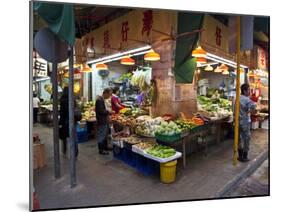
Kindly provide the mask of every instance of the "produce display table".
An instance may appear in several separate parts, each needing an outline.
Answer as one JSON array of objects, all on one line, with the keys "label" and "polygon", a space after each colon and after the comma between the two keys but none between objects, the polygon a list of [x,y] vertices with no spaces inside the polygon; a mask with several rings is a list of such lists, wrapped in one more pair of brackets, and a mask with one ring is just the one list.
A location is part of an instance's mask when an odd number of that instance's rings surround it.
[{"label": "produce display table", "polygon": [[53,106],[51,105],[41,105],[39,110],[38,117],[39,118],[39,122],[47,124],[48,126],[52,126],[53,114]]},{"label": "produce display table", "polygon": [[216,126],[216,143],[219,144],[221,142],[222,126],[223,123],[228,121],[229,119],[229,117],[225,117],[221,118],[211,119],[210,122],[211,125]]},{"label": "produce display table", "polygon": [[204,138],[209,132],[210,129],[208,124],[194,128],[193,130],[182,133],[179,139],[171,142],[157,140],[157,142],[167,145],[171,146],[175,146],[179,144],[183,145],[182,146],[182,153],[183,167],[185,170],[186,166],[186,143],[189,141],[194,137],[201,137],[202,139],[202,141],[205,145],[205,150],[207,153],[207,143]]},{"label": "produce display table", "polygon": [[169,157],[165,158],[162,158],[156,157],[147,153],[146,150],[137,147],[137,145],[129,145],[124,141],[122,139],[118,139],[118,140],[113,139],[113,151],[114,157],[122,161],[146,175],[152,174],[159,173],[160,164],[164,164],[168,162],[174,161],[181,157],[182,153],[181,152],[177,152],[173,155]]}]

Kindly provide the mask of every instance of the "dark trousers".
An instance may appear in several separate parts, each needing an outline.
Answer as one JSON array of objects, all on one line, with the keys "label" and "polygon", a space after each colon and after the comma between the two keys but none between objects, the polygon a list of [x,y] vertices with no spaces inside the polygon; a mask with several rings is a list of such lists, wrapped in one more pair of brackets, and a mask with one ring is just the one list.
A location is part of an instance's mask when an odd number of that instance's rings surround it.
[{"label": "dark trousers", "polygon": [[33,108],[33,123],[37,123],[38,121],[37,116],[38,118],[38,108]]},{"label": "dark trousers", "polygon": [[239,149],[241,149],[245,152],[248,152],[250,147],[251,134],[250,131],[250,124],[248,123],[244,124],[241,125],[240,123],[239,130]]},{"label": "dark trousers", "polygon": [[97,133],[97,138],[99,149],[102,150],[106,148],[107,146],[107,139],[109,126],[108,124],[104,124],[102,125],[98,125],[97,128],[98,126]]}]

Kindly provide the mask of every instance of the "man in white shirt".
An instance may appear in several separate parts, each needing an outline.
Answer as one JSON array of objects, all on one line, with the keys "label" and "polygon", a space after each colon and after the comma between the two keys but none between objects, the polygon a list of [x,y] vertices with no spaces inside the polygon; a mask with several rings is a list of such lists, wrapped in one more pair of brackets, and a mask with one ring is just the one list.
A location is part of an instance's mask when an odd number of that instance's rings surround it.
[{"label": "man in white shirt", "polygon": [[37,121],[38,112],[40,104],[40,100],[34,92],[33,97],[33,122],[34,124],[38,122]]}]

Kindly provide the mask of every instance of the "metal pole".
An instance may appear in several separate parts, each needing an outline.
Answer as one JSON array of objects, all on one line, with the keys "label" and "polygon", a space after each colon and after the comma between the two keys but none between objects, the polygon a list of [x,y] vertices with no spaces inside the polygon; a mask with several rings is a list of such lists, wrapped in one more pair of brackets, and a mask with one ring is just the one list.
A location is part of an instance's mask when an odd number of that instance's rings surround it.
[{"label": "metal pole", "polygon": [[52,85],[53,103],[53,136],[54,154],[54,166],[55,178],[60,178],[60,161],[59,144],[58,127],[59,129],[58,120],[58,91],[57,72],[57,63],[52,63]]},{"label": "metal pole", "polygon": [[235,128],[234,145],[233,164],[235,166],[237,165],[237,161],[238,153],[237,155],[238,149],[239,130],[239,121],[240,103],[240,16],[237,16],[237,26],[236,49],[237,68],[236,81],[236,89],[235,108]]},{"label": "metal pole", "polygon": [[70,49],[69,54],[70,52],[69,59],[69,92],[69,133],[70,153],[70,182],[71,188],[75,187],[76,185],[76,173],[75,154],[75,142],[76,137],[75,135],[74,116],[74,83],[73,64],[73,46],[70,46]]}]

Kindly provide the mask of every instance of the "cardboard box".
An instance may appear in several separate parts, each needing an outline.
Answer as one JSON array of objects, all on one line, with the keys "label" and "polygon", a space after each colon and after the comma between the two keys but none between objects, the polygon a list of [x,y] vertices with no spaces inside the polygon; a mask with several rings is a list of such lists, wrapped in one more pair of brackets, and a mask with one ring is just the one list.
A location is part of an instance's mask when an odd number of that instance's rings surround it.
[{"label": "cardboard box", "polygon": [[45,145],[40,143],[36,144],[33,144],[33,169],[36,169],[44,167],[46,164],[45,149]]}]

